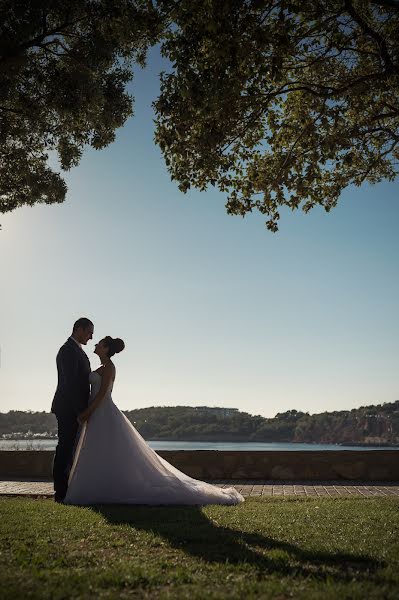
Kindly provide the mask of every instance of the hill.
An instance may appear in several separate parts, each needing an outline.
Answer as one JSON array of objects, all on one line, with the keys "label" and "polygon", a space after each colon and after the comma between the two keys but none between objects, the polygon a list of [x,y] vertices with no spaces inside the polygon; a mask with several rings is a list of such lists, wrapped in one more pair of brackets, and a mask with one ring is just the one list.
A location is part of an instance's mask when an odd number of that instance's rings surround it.
[{"label": "hill", "polygon": [[[395,402],[362,407],[348,411],[326,412],[312,415],[294,410],[278,414],[273,418],[251,415],[233,408],[211,407],[202,406],[198,407],[179,406],[173,407],[152,407],[125,411],[126,416],[135,426],[143,437],[148,440],[200,441],[283,442],[328,443],[386,445],[399,445],[399,400]],[[7,413],[0,413],[0,437],[8,438],[56,437],[56,418],[50,413],[38,412],[11,411]]]}]

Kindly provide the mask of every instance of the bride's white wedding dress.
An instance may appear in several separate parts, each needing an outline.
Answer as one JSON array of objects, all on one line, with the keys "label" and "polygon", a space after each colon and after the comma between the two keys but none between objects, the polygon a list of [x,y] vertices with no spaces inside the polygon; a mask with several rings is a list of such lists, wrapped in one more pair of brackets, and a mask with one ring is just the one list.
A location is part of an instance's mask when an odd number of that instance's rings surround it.
[{"label": "bride's white wedding dress", "polygon": [[[69,487],[64,501],[68,504],[88,505],[95,504],[188,505],[223,504],[238,504],[245,499],[233,488],[225,489],[191,478],[174,467],[156,453],[145,441],[125,416],[112,401],[112,383],[108,392],[81,431],[69,480]],[[95,371],[90,374],[91,390],[90,401],[93,401],[101,386],[101,375]]]}]

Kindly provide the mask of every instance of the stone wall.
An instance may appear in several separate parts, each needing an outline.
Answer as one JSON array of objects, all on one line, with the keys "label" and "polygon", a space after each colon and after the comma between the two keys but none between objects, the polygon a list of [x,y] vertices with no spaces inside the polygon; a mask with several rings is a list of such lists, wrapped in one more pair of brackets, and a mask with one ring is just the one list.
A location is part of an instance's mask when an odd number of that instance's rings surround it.
[{"label": "stone wall", "polygon": [[[208,480],[232,479],[249,480],[295,480],[310,481],[333,480],[394,481],[399,481],[399,451],[391,450],[365,451],[260,451],[161,451],[157,453],[180,470],[194,478]],[[51,479],[52,465],[54,453],[49,451],[0,451],[0,478],[40,478]]]}]

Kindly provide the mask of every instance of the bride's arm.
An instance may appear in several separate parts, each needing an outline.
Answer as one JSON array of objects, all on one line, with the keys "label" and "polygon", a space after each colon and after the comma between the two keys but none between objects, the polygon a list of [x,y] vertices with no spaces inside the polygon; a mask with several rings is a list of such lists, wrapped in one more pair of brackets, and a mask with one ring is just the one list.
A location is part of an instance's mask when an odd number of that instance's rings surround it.
[{"label": "bride's arm", "polygon": [[85,411],[79,415],[79,420],[83,421],[87,420],[96,409],[101,402],[104,398],[110,386],[115,374],[115,368],[112,363],[108,363],[104,368],[101,384],[99,391],[95,397],[93,401]]}]

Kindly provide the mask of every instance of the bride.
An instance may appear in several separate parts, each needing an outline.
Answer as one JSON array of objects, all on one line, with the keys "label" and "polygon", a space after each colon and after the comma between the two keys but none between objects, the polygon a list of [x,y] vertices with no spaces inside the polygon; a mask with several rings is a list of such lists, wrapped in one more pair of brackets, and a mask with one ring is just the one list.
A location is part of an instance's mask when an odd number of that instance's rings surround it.
[{"label": "bride", "polygon": [[64,502],[68,504],[88,505],[93,504],[195,505],[216,504],[237,504],[245,500],[234,488],[222,489],[216,486],[191,478],[174,467],[156,453],[145,441],[122,412],[117,407],[112,400],[111,394],[115,378],[115,367],[111,359],[113,355],[123,350],[125,346],[122,340],[106,336],[94,348],[101,361],[101,366],[90,374],[91,392],[88,408],[78,416],[82,426],[69,479],[68,489]]}]

